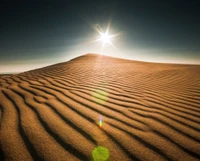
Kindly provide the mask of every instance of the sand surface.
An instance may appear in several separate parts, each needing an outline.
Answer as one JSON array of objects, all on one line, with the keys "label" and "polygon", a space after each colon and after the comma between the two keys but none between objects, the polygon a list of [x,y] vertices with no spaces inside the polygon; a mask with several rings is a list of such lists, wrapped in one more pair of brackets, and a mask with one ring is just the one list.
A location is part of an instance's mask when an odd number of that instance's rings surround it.
[{"label": "sand surface", "polygon": [[[196,65],[181,65],[149,63],[119,59],[91,54],[87,54],[67,62],[54,65],[39,69],[17,74],[7,77],[0,77],[0,160],[8,160],[27,161],[31,160],[60,161],[74,161],[78,160],[89,161],[95,160],[96,157],[104,157],[109,156],[108,161],[127,161],[132,160],[155,161],[179,160],[182,161],[194,161],[199,160],[200,156],[200,66]],[[108,151],[99,155],[92,155],[99,145]]]}]

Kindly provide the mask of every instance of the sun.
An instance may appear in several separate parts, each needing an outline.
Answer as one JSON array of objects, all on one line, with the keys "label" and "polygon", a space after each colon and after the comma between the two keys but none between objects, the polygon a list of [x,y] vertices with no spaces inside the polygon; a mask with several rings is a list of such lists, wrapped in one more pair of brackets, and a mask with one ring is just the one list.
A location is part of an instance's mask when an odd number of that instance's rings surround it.
[{"label": "sun", "polygon": [[118,34],[114,34],[114,35],[109,34],[109,28],[107,28],[106,32],[100,31],[98,31],[100,35],[99,34],[99,39],[95,40],[97,41],[101,41],[103,45],[104,48],[105,44],[108,44],[112,46],[113,47],[115,47],[112,42],[113,38],[113,37],[118,36]]},{"label": "sun", "polygon": [[107,32],[105,33],[100,33],[100,39],[99,39],[103,44],[104,45],[108,43],[111,44],[111,40],[112,36],[110,36]]},{"label": "sun", "polygon": [[110,20],[106,29],[106,31],[104,30],[103,32],[103,30],[99,24],[93,25],[92,24],[92,28],[98,32],[99,34],[98,39],[95,40],[90,43],[92,43],[98,41],[102,42],[102,46],[104,49],[105,44],[107,44],[115,48],[116,48],[113,44],[112,42],[114,38],[114,37],[119,36],[120,33],[112,34],[111,35],[109,31],[110,29],[111,23]]}]

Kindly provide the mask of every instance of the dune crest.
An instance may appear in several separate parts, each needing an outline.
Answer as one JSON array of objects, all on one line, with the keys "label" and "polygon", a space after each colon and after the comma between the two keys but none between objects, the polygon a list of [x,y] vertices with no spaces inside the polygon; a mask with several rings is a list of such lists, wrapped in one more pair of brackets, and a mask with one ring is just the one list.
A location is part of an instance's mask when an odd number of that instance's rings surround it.
[{"label": "dune crest", "polygon": [[128,161],[132,160],[155,161],[180,160],[181,161],[198,161],[200,157],[200,65],[184,65],[149,63],[121,59],[93,54],[87,54],[69,61],[53,65],[43,68],[9,76],[9,77],[4,76],[0,77],[0,160],[44,160],[48,161],[63,160],[67,161],[82,160],[87,161],[94,160],[98,157],[105,158],[114,161]]}]

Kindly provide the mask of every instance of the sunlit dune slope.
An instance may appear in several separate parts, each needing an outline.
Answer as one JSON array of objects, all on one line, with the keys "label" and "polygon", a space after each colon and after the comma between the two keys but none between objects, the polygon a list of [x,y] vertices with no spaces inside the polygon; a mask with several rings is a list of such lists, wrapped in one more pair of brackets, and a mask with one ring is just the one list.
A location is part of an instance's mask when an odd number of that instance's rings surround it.
[{"label": "sunlit dune slope", "polygon": [[[138,160],[149,161],[165,161],[169,160],[192,161],[199,160],[200,156],[200,66],[196,65],[181,65],[150,63],[120,59],[93,54],[87,54],[70,61],[6,77],[0,77],[0,160],[15,160],[20,161],[39,160],[54,161],[58,160],[69,161],[82,160],[86,161],[97,160],[98,157],[105,158],[101,160],[118,161]],[[97,154],[95,150],[100,146],[108,151]]]}]

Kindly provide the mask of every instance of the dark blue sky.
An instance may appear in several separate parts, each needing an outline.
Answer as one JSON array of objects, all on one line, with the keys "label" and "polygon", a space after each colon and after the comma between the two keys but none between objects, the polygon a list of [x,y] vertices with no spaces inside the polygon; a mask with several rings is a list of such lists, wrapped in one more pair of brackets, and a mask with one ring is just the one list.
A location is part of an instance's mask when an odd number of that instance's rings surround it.
[{"label": "dark blue sky", "polygon": [[[40,67],[47,65],[65,61],[80,55],[90,52],[97,53],[101,53],[114,56],[146,61],[160,62],[200,64],[200,14],[198,0],[175,0],[171,1],[157,0],[112,0],[104,1],[95,0],[69,1],[65,0],[61,1],[57,0],[53,1],[34,1],[28,0],[23,2],[1,1],[0,8],[0,63],[0,73],[17,72]],[[118,37],[113,38],[113,43],[116,47],[115,49],[109,46],[105,47],[102,52],[102,44],[98,42],[92,43],[88,43],[98,38],[98,33],[91,27],[98,24],[105,30],[110,19],[111,21],[110,33],[121,33]]]}]

